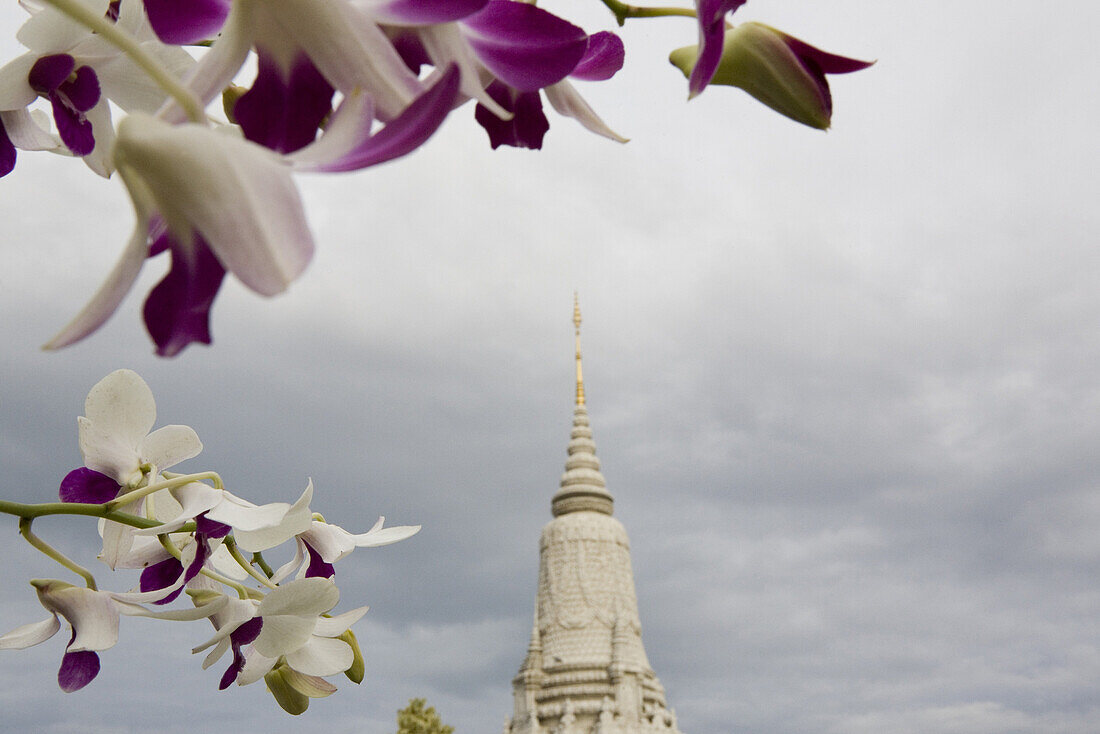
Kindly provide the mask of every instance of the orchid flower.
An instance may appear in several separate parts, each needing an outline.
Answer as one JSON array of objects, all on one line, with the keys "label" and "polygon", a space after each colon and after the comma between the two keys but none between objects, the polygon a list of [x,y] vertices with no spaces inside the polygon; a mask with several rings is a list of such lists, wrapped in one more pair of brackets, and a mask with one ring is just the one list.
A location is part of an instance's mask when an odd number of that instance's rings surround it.
[{"label": "orchid flower", "polygon": [[403,526],[383,527],[385,518],[381,517],[367,533],[353,534],[339,526],[314,519],[307,530],[297,536],[298,546],[295,558],[276,571],[272,580],[279,583],[297,570],[299,577],[333,578],[335,571],[332,564],[348,556],[357,548],[380,547],[401,541],[418,533],[422,526]]},{"label": "orchid flower", "polygon": [[[232,272],[249,288],[267,297],[281,292],[306,268],[314,249],[300,199],[287,168],[270,150],[198,124],[171,125],[136,112],[121,121],[112,158],[133,200],[138,224],[113,272],[81,313],[45,346],[56,349],[84,338],[109,318],[132,285],[147,255],[169,248],[173,263],[167,276],[154,288],[145,304],[144,318],[161,356],[172,356],[194,341],[209,343],[209,309],[226,270]],[[154,239],[152,251],[146,243]]]},{"label": "orchid flower", "polygon": [[112,648],[118,641],[119,614],[179,621],[191,621],[210,616],[224,606],[227,597],[218,596],[195,608],[154,612],[139,605],[144,602],[155,601],[163,598],[163,592],[145,593],[120,593],[81,588],[55,579],[36,579],[31,581],[42,604],[51,615],[47,619],[20,627],[0,637],[0,649],[23,649],[39,644],[52,637],[60,628],[59,616],[64,618],[73,629],[58,675],[59,686],[66,692],[78,691],[92,681],[99,672],[100,664],[97,652]]},{"label": "orchid flower", "polygon": [[[0,172],[1,176],[14,165],[14,147],[70,153],[82,157],[92,170],[105,177],[112,171],[107,155],[114,136],[108,99],[127,111],[142,110],[152,112],[164,102],[165,93],[139,71],[130,59],[104,40],[51,7],[32,9],[32,15],[16,36],[30,51],[0,68],[0,129]],[[182,74],[195,62],[183,49],[166,46],[153,38],[140,3],[130,0],[117,9],[116,23],[145,50],[160,61],[171,73]],[[42,126],[26,127],[30,120],[12,115],[30,106],[38,96],[49,101],[60,140],[51,145],[47,143],[52,137]],[[108,0],[78,0],[100,16],[110,13]]]},{"label": "orchid flower", "polygon": [[[760,23],[746,22],[726,33],[720,55],[709,83],[740,87],[766,105],[797,122],[819,129],[827,129],[831,124],[832,102],[826,73],[849,73],[867,68],[874,63],[828,53],[775,29]],[[698,69],[708,48],[686,47],[672,52],[669,60],[686,74]]]},{"label": "orchid flower", "polygon": [[[354,651],[348,643],[337,638],[366,613],[368,608],[364,606],[332,617],[324,616],[339,602],[339,590],[331,580],[318,578],[307,578],[290,582],[272,591],[258,603],[251,600],[235,602],[232,611],[212,638],[192,651],[200,652],[211,647],[216,647],[204,662],[204,667],[211,665],[228,649],[234,648],[234,662],[229,669],[239,685],[246,685],[262,678],[282,659],[288,667],[308,676],[322,677],[346,671],[354,663]],[[254,605],[251,616],[245,617],[249,604]],[[242,630],[236,641],[231,638],[238,630]],[[250,645],[247,651],[241,651],[244,645]]]},{"label": "orchid flower", "polygon": [[[150,432],[156,420],[156,406],[151,390],[141,377],[131,370],[122,369],[111,373],[93,386],[85,400],[85,415],[78,418],[78,441],[85,466],[69,473],[62,482],[59,492],[60,500],[67,502],[103,503],[114,499],[122,488],[133,489],[143,482],[160,477],[158,471],[198,455],[203,447],[196,433],[189,426],[171,425]],[[114,569],[120,557],[129,552],[135,529],[118,523],[104,521],[101,528],[104,539],[102,559]],[[149,466],[155,467],[151,477],[145,473]]]}]

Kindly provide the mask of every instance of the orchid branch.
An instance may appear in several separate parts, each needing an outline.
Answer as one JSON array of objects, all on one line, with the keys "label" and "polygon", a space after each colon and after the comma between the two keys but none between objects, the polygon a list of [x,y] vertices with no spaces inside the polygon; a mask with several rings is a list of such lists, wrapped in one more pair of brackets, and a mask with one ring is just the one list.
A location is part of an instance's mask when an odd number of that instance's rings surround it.
[{"label": "orchid branch", "polygon": [[623,26],[627,18],[660,17],[670,17],[674,16],[696,18],[697,14],[696,10],[691,8],[671,7],[657,7],[637,6],[624,3],[617,0],[601,0],[606,7],[613,13],[619,26]]},{"label": "orchid branch", "polygon": [[92,590],[97,590],[97,585],[91,572],[73,561],[32,532],[31,527],[34,518],[21,517],[19,524],[19,533],[28,543],[41,552],[84,579],[87,587]]},{"label": "orchid branch", "polygon": [[[27,520],[50,515],[69,515],[98,517],[141,529],[154,528],[164,524],[160,522],[110,508],[108,503],[99,504],[62,502],[31,504],[20,503],[0,499],[0,513],[12,515]],[[195,532],[195,522],[189,522],[179,528],[177,532]]]},{"label": "orchid branch", "polygon": [[126,493],[104,504],[111,510],[130,503],[164,489],[170,489],[205,480],[211,480],[215,488],[220,490],[225,488],[220,476],[214,471],[207,471],[198,473],[185,475],[179,474],[174,474],[164,481],[153,483]]},{"label": "orchid branch", "polygon": [[168,71],[160,61],[146,51],[136,39],[103,16],[99,15],[76,0],[44,0],[47,4],[105,39],[124,53],[159,86],[180,105],[191,121],[198,123],[206,123],[205,111],[199,100]]},{"label": "orchid branch", "polygon": [[269,578],[258,572],[244,557],[238,548],[234,538],[228,535],[223,542],[233,559],[254,579],[268,588],[273,589],[278,588],[277,584],[272,583]]}]

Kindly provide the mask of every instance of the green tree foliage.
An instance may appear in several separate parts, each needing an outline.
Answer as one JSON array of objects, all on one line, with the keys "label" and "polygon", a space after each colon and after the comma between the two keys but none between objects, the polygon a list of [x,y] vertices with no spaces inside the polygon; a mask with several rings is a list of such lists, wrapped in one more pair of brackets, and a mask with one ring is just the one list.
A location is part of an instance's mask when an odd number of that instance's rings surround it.
[{"label": "green tree foliage", "polygon": [[443,724],[434,707],[426,707],[426,699],[422,698],[411,699],[407,707],[397,712],[398,734],[453,734],[455,728]]}]

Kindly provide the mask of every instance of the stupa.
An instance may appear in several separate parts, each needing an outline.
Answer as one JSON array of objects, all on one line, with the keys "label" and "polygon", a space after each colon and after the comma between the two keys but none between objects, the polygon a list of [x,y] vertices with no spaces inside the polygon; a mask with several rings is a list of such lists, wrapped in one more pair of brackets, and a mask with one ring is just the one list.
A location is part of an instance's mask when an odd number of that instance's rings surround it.
[{"label": "stupa", "polygon": [[514,711],[503,730],[508,734],[680,734],[674,710],[667,708],[664,689],[651,667],[643,647],[628,537],[623,525],[613,517],[613,497],[607,489],[595,451],[585,399],[580,346],[580,311],[575,297],[573,318],[576,348],[576,388],[572,430],[564,473],[551,505],[553,519],[542,529],[536,609],[526,656],[513,682]]}]

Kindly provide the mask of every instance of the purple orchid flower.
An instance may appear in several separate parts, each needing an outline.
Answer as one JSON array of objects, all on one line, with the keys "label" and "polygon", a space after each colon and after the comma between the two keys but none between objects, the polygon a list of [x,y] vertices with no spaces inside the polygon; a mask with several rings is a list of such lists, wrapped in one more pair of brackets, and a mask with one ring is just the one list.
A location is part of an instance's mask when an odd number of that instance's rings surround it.
[{"label": "purple orchid flower", "polygon": [[[495,79],[485,91],[502,107],[513,115],[510,119],[502,119],[480,102],[475,109],[475,119],[488,133],[493,150],[502,145],[522,148],[541,149],[543,137],[549,129],[549,122],[543,112],[540,90],[522,91]],[[573,79],[600,81],[611,78],[623,65],[624,49],[621,39],[609,32],[599,32],[588,37],[586,51],[568,76]],[[548,98],[559,113],[576,118],[590,130],[620,142],[626,141],[602,122],[564,78],[544,88]]]},{"label": "purple orchid flower", "polygon": [[[852,72],[867,68],[874,63],[828,53],[773,28],[759,23],[746,22],[725,34],[721,55],[709,83],[740,87],[766,105],[797,122],[819,129],[827,129],[831,123],[832,101],[826,74]],[[672,52],[669,60],[687,75],[699,67],[700,47],[685,47]]]},{"label": "purple orchid flower", "polygon": [[91,123],[85,114],[100,100],[100,89],[98,79],[93,69],[86,65],[77,67],[75,59],[70,54],[53,54],[38,58],[29,71],[28,82],[33,90],[50,101],[53,111],[53,116],[61,139],[73,154],[80,156],[88,155],[96,147]]}]

